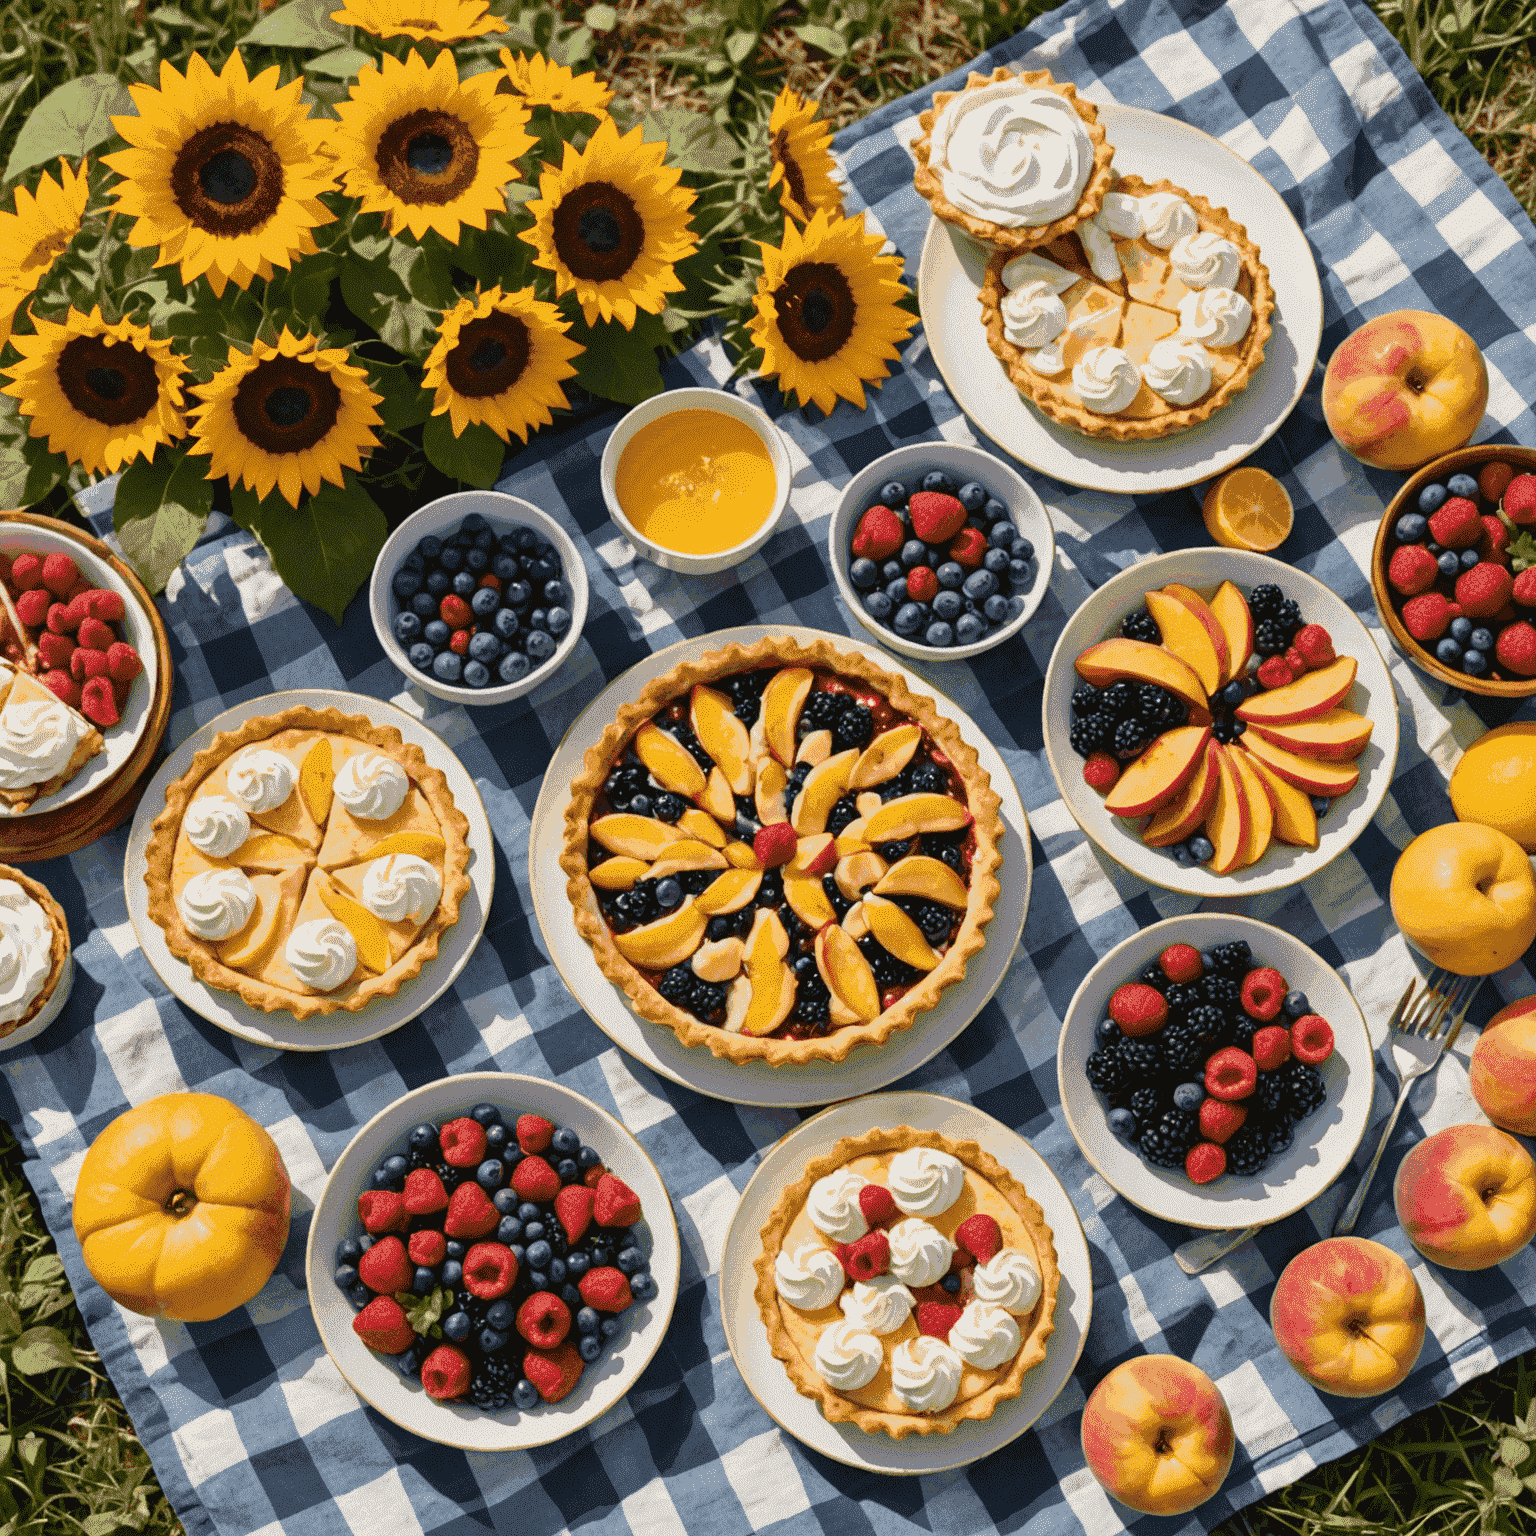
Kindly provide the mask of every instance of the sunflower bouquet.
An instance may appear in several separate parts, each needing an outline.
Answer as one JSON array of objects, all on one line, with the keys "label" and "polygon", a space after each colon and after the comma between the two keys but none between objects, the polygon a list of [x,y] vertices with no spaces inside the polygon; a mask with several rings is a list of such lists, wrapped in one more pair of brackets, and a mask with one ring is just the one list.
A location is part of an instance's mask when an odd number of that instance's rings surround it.
[{"label": "sunflower bouquet", "polygon": [[800,98],[782,91],[764,125],[769,175],[750,153],[728,154],[718,176],[610,114],[610,88],[538,51],[504,46],[510,27],[481,0],[339,0],[296,0],[263,18],[217,72],[200,54],[128,89],[132,109],[110,116],[120,149],[41,170],[0,221],[0,505],[35,504],[59,485],[117,472],[114,523],[127,556],[157,591],[197,541],[216,507],[259,538],[289,588],[338,618],[370,570],[391,521],[414,509],[431,483],[492,485],[510,451],[573,404],[568,391],[630,403],[662,388],[657,356],[717,316],[739,359],[828,413],[841,397],[860,407],[913,326],[899,265],[860,217],[844,218],[827,133]]}]

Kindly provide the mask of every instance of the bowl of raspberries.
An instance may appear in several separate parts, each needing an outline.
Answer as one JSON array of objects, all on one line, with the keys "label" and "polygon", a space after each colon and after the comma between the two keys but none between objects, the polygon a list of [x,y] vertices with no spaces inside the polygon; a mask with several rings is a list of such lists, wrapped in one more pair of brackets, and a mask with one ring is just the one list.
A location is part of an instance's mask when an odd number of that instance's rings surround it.
[{"label": "bowl of raspberries", "polygon": [[1447,685],[1483,695],[1518,699],[1536,695],[1536,449],[1490,444],[1457,450],[1416,471],[1395,495],[1380,524],[1373,554],[1372,585],[1378,612],[1398,648],[1421,670]]},{"label": "bowl of raspberries", "polygon": [[1118,945],[1084,979],[1069,1007],[1058,1047],[1058,1085],[1069,1128],[1088,1161],[1125,1199],[1153,1216],[1199,1228],[1238,1227],[1283,1219],[1323,1192],[1347,1166],[1367,1126],[1374,1081],[1374,1059],[1365,1021],[1342,978],[1299,938],[1255,919],[1214,912],[1190,914],[1152,925]]},{"label": "bowl of raspberries", "polygon": [[458,1076],[417,1088],[381,1112],[357,1133],[332,1170],[312,1221],[306,1259],[307,1286],[322,1341],[351,1386],[380,1413],[423,1438],[479,1452],[524,1449],[554,1441],[593,1421],[621,1398],[649,1363],[668,1326],[678,1287],[681,1257],[676,1225],[661,1174],[635,1139],[593,1102],[546,1080],[489,1071]]}]

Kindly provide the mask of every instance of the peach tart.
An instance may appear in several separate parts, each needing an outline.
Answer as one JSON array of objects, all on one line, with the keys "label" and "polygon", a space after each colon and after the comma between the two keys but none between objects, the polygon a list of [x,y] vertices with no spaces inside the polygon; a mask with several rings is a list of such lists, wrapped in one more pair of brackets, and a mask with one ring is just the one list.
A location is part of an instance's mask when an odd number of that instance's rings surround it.
[{"label": "peach tart", "polygon": [[1019,1395],[1027,1373],[1043,1361],[1054,1324],[1059,1278],[1052,1232],[1020,1181],[976,1143],[903,1126],[842,1139],[783,1191],[762,1231],[755,1295],[772,1349],[799,1392],[818,1401],[826,1418],[895,1437],[951,1432],[960,1422],[990,1418],[998,1404]]},{"label": "peach tart", "polygon": [[441,936],[456,920],[468,883],[467,820],[456,807],[445,777],[393,728],[334,709],[295,707],[217,735],[167,791],[166,806],[155,819],[147,852],[150,914],[166,934],[168,946],[209,987],[234,992],[253,1007],[303,1017],[355,1010],[394,992],[436,954]]}]

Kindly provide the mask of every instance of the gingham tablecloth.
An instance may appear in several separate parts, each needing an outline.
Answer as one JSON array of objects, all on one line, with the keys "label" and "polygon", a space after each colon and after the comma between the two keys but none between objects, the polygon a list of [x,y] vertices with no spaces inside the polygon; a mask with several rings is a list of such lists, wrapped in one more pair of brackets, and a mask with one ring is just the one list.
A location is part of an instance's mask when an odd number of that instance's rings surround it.
[{"label": "gingham tablecloth", "polygon": [[[615,411],[519,453],[503,484],[556,514],[582,546],[593,589],[583,644],[552,683],[519,705],[466,712],[411,693],[383,658],[360,600],[341,627],[291,598],[250,540],[224,522],[198,547],[163,599],[178,673],[172,745],[233,703],[296,684],[350,689],[402,702],[447,738],[477,780],[499,842],[496,896],[484,939],[455,987],[424,1015],[377,1043],[328,1055],[286,1055],[235,1040],[172,1000],[139,953],[121,889],[125,832],[34,870],[66,906],[80,964],[71,1005],[39,1042],[4,1058],[0,1095],[90,1329],[169,1496],[193,1536],[486,1532],[716,1533],[1118,1531],[1122,1516],[1086,1474],[1077,1439],[1084,1395],[1119,1360],[1164,1349],[1199,1363],[1223,1387],[1241,1442],[1228,1483],[1182,1528],[1197,1532],[1535,1344],[1525,1299],[1536,1298],[1536,1252],[1481,1274],[1455,1275],[1418,1261],[1395,1225],[1389,1199],[1394,1163],[1425,1131],[1468,1117],[1463,1060],[1447,1061],[1401,1124],[1360,1228],[1408,1255],[1427,1298],[1430,1333],[1419,1367],[1396,1394],[1359,1403],[1313,1393],[1277,1356],[1266,1320],[1273,1280],[1289,1257],[1325,1233],[1341,1192],[1281,1224],[1199,1279],[1182,1276],[1170,1253],[1189,1233],[1142,1216],[1111,1192],[1079,1155],[1059,1112],[1053,1058],[1059,1023],[1077,983],[1096,958],[1139,927],[1192,906],[1106,866],[1059,802],[1041,747],[1040,678],[1063,620],[1089,589],[1146,552],[1205,543],[1197,491],[1132,501],[1031,478],[1053,514],[1059,557],[1048,599],[1021,637],[977,662],[919,668],[975,718],[1008,760],[1032,819],[1036,885],[1024,941],[999,994],[949,1049],[905,1082],[973,1101],[1032,1140],[1071,1190],[1094,1254],[1095,1314],[1079,1372],[1030,1435],[967,1471],[908,1480],[862,1475],[807,1452],[763,1415],[730,1362],[720,1322],[715,1270],[729,1216],[760,1152],[796,1123],[796,1113],[740,1109],[671,1085],[622,1055],[576,1006],[547,961],[528,898],[528,821],[551,747],[598,689],[652,648],[753,619],[857,634],[824,564],[824,526],[847,475],[893,446],[927,439],[972,440],[918,335],[868,412],[785,413],[772,390],[755,391],[793,439],[797,471],[791,518],[760,555],[731,576],[682,580],[636,560],[603,511],[597,462]],[[470,1456],[412,1438],[360,1403],[321,1349],[302,1286],[307,1222],[328,1170],[359,1124],[412,1086],[491,1065],[557,1078],[617,1113],[663,1170],[685,1242],[681,1291],[667,1341],[627,1399],[587,1431],[528,1455]],[[1482,436],[1536,441],[1527,400],[1536,377],[1536,266],[1530,225],[1360,1],[1073,1],[980,62],[1048,66],[1093,97],[1174,113],[1219,136],[1277,186],[1311,239],[1328,302],[1322,357],[1368,315],[1404,306],[1443,311],[1471,332],[1486,354],[1493,389]],[[117,1309],[89,1279],[69,1227],[69,1197],[86,1146],[126,1106],[185,1087],[227,1095],[271,1128],[295,1181],[293,1231],[278,1272],[250,1307],[208,1325],[157,1324]],[[1398,658],[1393,663],[1404,742],[1392,791],[1367,833],[1322,876],[1242,908],[1299,934],[1347,975],[1378,1034],[1411,964],[1385,905],[1394,854],[1418,831],[1448,819],[1448,765],[1497,712],[1439,692]],[[1369,475],[1335,449],[1320,418],[1316,382],[1259,459],[1286,483],[1297,517],[1282,557],[1326,581],[1376,627],[1365,567],[1390,476]],[[912,191],[906,143],[927,94],[886,107],[838,141],[853,187],[914,267],[928,213]],[[729,368],[707,344],[672,366],[672,383],[723,381]],[[1534,989],[1520,965],[1484,986],[1479,1013]]]}]

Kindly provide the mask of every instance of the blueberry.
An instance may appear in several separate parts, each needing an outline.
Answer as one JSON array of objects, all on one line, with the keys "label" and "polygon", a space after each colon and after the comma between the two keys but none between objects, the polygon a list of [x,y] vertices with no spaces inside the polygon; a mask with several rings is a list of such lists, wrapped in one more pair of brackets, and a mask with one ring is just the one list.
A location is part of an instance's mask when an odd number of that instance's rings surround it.
[{"label": "blueberry", "polygon": [[1445,485],[1432,483],[1421,489],[1418,500],[1419,512],[1426,514],[1431,514],[1438,510],[1448,498],[1448,491]]},{"label": "blueberry", "polygon": [[1311,802],[1315,815],[1320,819],[1324,818],[1332,807],[1333,802],[1331,798],[1322,796],[1312,796]]},{"label": "blueberry", "polygon": [[468,1313],[457,1311],[449,1314],[441,1324],[444,1336],[452,1342],[461,1342],[468,1338],[472,1324]]},{"label": "blueberry", "polygon": [[929,558],[928,549],[922,540],[914,538],[905,543],[899,553],[899,558],[903,567],[909,569],[927,563]]},{"label": "blueberry", "polygon": [[463,567],[463,551],[453,545],[445,546],[438,557],[439,563],[443,570],[451,574],[456,573]]},{"label": "blueberry", "polygon": [[470,513],[465,516],[460,525],[457,536],[468,535],[477,536],[487,529],[488,525],[484,516],[478,513]]},{"label": "blueberry", "polygon": [[1035,556],[1034,546],[1029,540],[1021,537],[1016,537],[1008,548],[1011,559],[1032,562]]},{"label": "blueberry", "polygon": [[601,1162],[601,1155],[595,1148],[582,1146],[577,1155],[579,1165],[585,1170],[598,1166]]},{"label": "blueberry", "polygon": [[1293,990],[1286,995],[1283,1006],[1285,1014],[1290,1018],[1296,1019],[1304,1016],[1312,1011],[1308,997],[1303,991]]},{"label": "blueberry", "polygon": [[1205,1091],[1198,1083],[1186,1082],[1176,1087],[1173,1094],[1174,1107],[1190,1111],[1197,1111],[1205,1096]]},{"label": "blueberry", "polygon": [[916,633],[923,620],[923,610],[921,605],[908,602],[896,611],[893,626],[898,634],[909,635]]},{"label": "blueberry", "polygon": [[958,592],[951,590],[942,590],[934,598],[932,608],[935,616],[952,623],[964,610],[963,600]]},{"label": "blueberry", "polygon": [[408,1158],[401,1154],[395,1154],[385,1160],[381,1166],[391,1180],[403,1180],[410,1170]]},{"label": "blueberry", "polygon": [[436,652],[432,646],[424,641],[419,641],[410,648],[407,654],[410,665],[424,672],[430,672]]},{"label": "blueberry", "polygon": [[1426,551],[1437,559],[1443,552],[1443,547],[1431,539],[1425,545]]},{"label": "blueberry", "polygon": [[1447,488],[1450,495],[1475,500],[1478,495],[1478,482],[1475,478],[1465,473],[1458,473],[1451,476],[1447,482]]},{"label": "blueberry", "polygon": [[998,590],[998,577],[991,571],[984,568],[972,572],[965,579],[962,590],[966,596],[977,602],[982,602]]},{"label": "blueberry", "polygon": [[880,567],[880,579],[887,584],[898,579],[905,580],[905,571],[899,559],[889,559]]},{"label": "blueberry", "polygon": [[567,1254],[565,1261],[568,1275],[571,1279],[579,1279],[587,1270],[592,1262],[590,1254],[580,1250],[575,1250]]},{"label": "blueberry", "polygon": [[644,1302],[653,1299],[658,1294],[658,1288],[655,1281],[649,1273],[640,1273],[633,1276],[630,1281],[630,1287],[631,1293],[635,1300]]},{"label": "blueberry", "polygon": [[1446,666],[1455,666],[1460,660],[1463,653],[1463,647],[1448,635],[1439,641],[1435,649],[1436,658]]},{"label": "blueberry", "polygon": [[492,1202],[499,1214],[506,1216],[515,1216],[519,1201],[518,1193],[509,1186],[498,1190],[493,1194]]},{"label": "blueberry", "polygon": [[589,1306],[584,1306],[574,1314],[574,1324],[578,1332],[584,1334],[591,1333],[595,1334],[598,1330],[601,1319],[597,1311]]},{"label": "blueberry", "polygon": [[463,664],[463,683],[472,688],[483,688],[487,686],[490,680],[491,674],[485,663],[478,659],[470,659]]},{"label": "blueberry", "polygon": [[556,642],[550,635],[541,630],[535,630],[529,634],[526,648],[528,656],[536,663],[543,663],[553,656],[556,649]]},{"label": "blueberry", "polygon": [[557,637],[561,636],[570,628],[572,617],[568,609],[563,606],[556,605],[548,610],[546,621],[549,633]]},{"label": "blueberry", "polygon": [[1000,521],[991,528],[988,537],[988,542],[991,547],[1009,550],[1017,536],[1016,531],[1011,522]]},{"label": "blueberry", "polygon": [[599,1327],[599,1334],[604,1340],[612,1339],[623,1329],[623,1323],[619,1317],[607,1317],[602,1320]]},{"label": "blueberry", "polygon": [[579,1136],[575,1131],[567,1127],[561,1127],[554,1131],[551,1142],[552,1149],[562,1156],[575,1156],[580,1150],[581,1145]]},{"label": "blueberry", "polygon": [[1486,627],[1479,627],[1471,630],[1465,642],[1469,648],[1477,650],[1486,654],[1494,649],[1496,641],[1493,632]]},{"label": "blueberry", "polygon": [[682,889],[680,883],[672,877],[667,877],[657,882],[655,889],[655,898],[658,906],[665,910],[670,910],[678,905],[682,898]]},{"label": "blueberry", "polygon": [[866,558],[857,558],[849,566],[849,579],[856,590],[865,591],[873,588],[879,579],[879,568],[873,560]]},{"label": "blueberry", "polygon": [[520,628],[517,614],[510,609],[503,607],[496,611],[492,623],[493,632],[502,640],[509,642],[515,638]]},{"label": "blueberry", "polygon": [[493,587],[476,587],[470,599],[471,612],[478,618],[487,618],[496,612],[500,604],[500,595]]},{"label": "blueberry", "polygon": [[440,570],[434,570],[427,575],[425,583],[425,590],[429,594],[439,598],[449,592],[451,588],[451,578],[449,574]]},{"label": "blueberry", "polygon": [[960,1287],[960,1276],[953,1274],[946,1274],[940,1282],[941,1287],[949,1294],[957,1294]]},{"label": "blueberry", "polygon": [[480,1164],[476,1171],[476,1181],[488,1194],[492,1194],[501,1188],[506,1178],[506,1171],[500,1159],[487,1159]]},{"label": "blueberry", "polygon": [[496,1241],[509,1247],[520,1240],[523,1236],[523,1224],[514,1216],[503,1216],[496,1230]]},{"label": "blueberry", "polygon": [[566,605],[570,599],[570,593],[564,582],[558,579],[553,579],[545,583],[542,592],[543,601],[548,606]]},{"label": "blueberry", "polygon": [[552,1250],[548,1241],[541,1238],[528,1244],[526,1254],[527,1261],[530,1267],[536,1270],[543,1269],[549,1262],[552,1257]]},{"label": "blueberry", "polygon": [[941,470],[934,470],[927,473],[923,478],[922,489],[927,492],[954,495],[956,488],[955,480],[947,473]]},{"label": "blueberry", "polygon": [[964,645],[974,644],[985,636],[987,625],[976,613],[967,612],[962,614],[955,626],[955,635],[958,643]]},{"label": "blueberry", "polygon": [[616,1257],[614,1266],[627,1275],[633,1275],[647,1267],[646,1259],[639,1249],[631,1246],[621,1250]]},{"label": "blueberry", "polygon": [[503,582],[512,581],[519,575],[520,567],[515,557],[506,553],[499,553],[492,562],[491,569]]},{"label": "blueberry", "polygon": [[885,483],[880,489],[879,496],[880,503],[894,510],[903,507],[907,503],[908,495],[905,486],[900,482],[893,481]]},{"label": "blueberry", "polygon": [[366,1285],[359,1281],[346,1292],[349,1301],[355,1310],[360,1310],[371,1302],[373,1298],[373,1294]]},{"label": "blueberry", "polygon": [[589,1363],[595,1362],[601,1355],[603,1346],[601,1340],[594,1334],[587,1333],[581,1336],[577,1342],[577,1353],[584,1362]]},{"label": "blueberry", "polygon": [[358,1271],[354,1263],[342,1263],[337,1265],[334,1274],[334,1282],[343,1292],[347,1290],[358,1281]]},{"label": "blueberry", "polygon": [[937,566],[935,573],[940,587],[947,589],[959,589],[965,580],[965,569],[957,561],[944,561]]},{"label": "blueberry", "polygon": [[1438,566],[1441,574],[1453,578],[1461,572],[1460,554],[1454,550],[1445,550],[1438,558]]},{"label": "blueberry", "polygon": [[534,1291],[548,1289],[548,1276],[545,1271],[537,1269],[529,1269],[526,1278],[529,1285]]},{"label": "blueberry", "polygon": [[530,667],[528,657],[520,651],[513,651],[502,657],[498,665],[497,675],[501,682],[506,683],[516,682],[529,673]]},{"label": "blueberry", "polygon": [[1176,863],[1183,867],[1190,867],[1194,862],[1187,844],[1181,842],[1172,846],[1171,851]]},{"label": "blueberry", "polygon": [[415,1294],[422,1295],[429,1294],[437,1282],[436,1272],[431,1268],[424,1266],[417,1266],[414,1273],[412,1284],[412,1290]]},{"label": "blueberry", "polygon": [[511,1331],[515,1317],[515,1308],[509,1299],[503,1298],[494,1302],[487,1310],[485,1319],[486,1325],[501,1331]]},{"label": "blueberry", "polygon": [[1473,569],[1481,560],[1478,550],[1469,548],[1460,552],[1460,564],[1463,571]]},{"label": "blueberry", "polygon": [[535,1207],[535,1215],[531,1218],[523,1213],[523,1208],[519,1206],[519,1217],[525,1222],[524,1238],[526,1242],[533,1243],[543,1238],[545,1234],[545,1228],[542,1218],[542,1213]]},{"label": "blueberry", "polygon": [[425,624],[422,633],[423,639],[437,650],[447,645],[452,633],[445,621],[440,618],[436,618]]},{"label": "blueberry", "polygon": [[1450,623],[1449,633],[1459,644],[1466,645],[1469,641],[1473,628],[1471,620],[1465,617],[1459,616]]},{"label": "blueberry", "polygon": [[481,1350],[488,1354],[498,1351],[505,1347],[509,1339],[509,1332],[495,1329],[488,1326],[480,1330],[477,1341]]},{"label": "blueberry", "polygon": [[512,1390],[512,1405],[521,1411],[530,1411],[539,1405],[541,1395],[531,1381],[525,1377],[518,1380]]},{"label": "blueberry", "polygon": [[443,541],[436,536],[428,535],[419,541],[415,551],[425,560],[435,560],[439,558],[443,548]]},{"label": "blueberry", "polygon": [[464,1241],[457,1239],[448,1239],[445,1246],[447,1258],[462,1261],[466,1254],[468,1245]]},{"label": "blueberry", "polygon": [[548,632],[548,614],[545,608],[535,608],[529,613],[527,621],[531,629]]},{"label": "blueberry", "polygon": [[1121,1032],[1118,1025],[1113,1018],[1106,1017],[1100,1020],[1095,1027],[1095,1035],[1099,1044],[1106,1044],[1121,1037]]},{"label": "blueberry", "polygon": [[457,1259],[445,1259],[440,1269],[440,1283],[449,1289],[456,1289],[462,1281],[462,1263]]},{"label": "blueberry", "polygon": [[1234,681],[1227,684],[1221,692],[1220,697],[1222,702],[1234,708],[1243,703],[1247,696],[1247,690],[1241,681]]},{"label": "blueberry", "polygon": [[461,680],[463,663],[460,657],[452,651],[440,651],[434,659],[432,666],[433,673],[440,681],[451,684],[458,684]]},{"label": "blueberry", "polygon": [[477,579],[474,574],[466,570],[462,570],[453,577],[452,584],[452,589],[455,594],[466,599],[470,599],[478,589]]},{"label": "blueberry", "polygon": [[422,577],[416,571],[400,570],[394,575],[391,586],[395,596],[405,602],[422,590]]},{"label": "blueberry", "polygon": [[883,590],[885,595],[898,607],[907,600],[907,584],[906,579],[904,575],[888,582]]},{"label": "blueberry", "polygon": [[936,621],[928,626],[924,633],[924,639],[927,644],[936,648],[946,648],[954,643],[954,631],[951,625],[943,621]]},{"label": "blueberry", "polygon": [[889,620],[896,607],[892,599],[885,591],[874,591],[864,594],[863,603],[864,610],[878,621],[883,622]]},{"label": "blueberry", "polygon": [[410,611],[424,621],[436,615],[438,608],[438,600],[426,591],[419,591],[410,601]]},{"label": "blueberry", "polygon": [[547,1270],[551,1287],[562,1286],[566,1279],[567,1267],[566,1262],[559,1258],[553,1258],[550,1263]]},{"label": "blueberry", "polygon": [[524,1246],[520,1243],[507,1244],[508,1249],[512,1254],[520,1267],[524,1263],[525,1251]]},{"label": "blueberry", "polygon": [[1032,575],[1030,563],[1025,561],[1017,560],[1010,560],[1008,570],[1008,576],[1011,583],[1015,586],[1028,586]]},{"label": "blueberry", "polygon": [[1426,518],[1420,513],[1413,512],[1402,514],[1394,526],[1394,534],[1399,543],[1410,544],[1422,543],[1426,535],[1428,525]]},{"label": "blueberry", "polygon": [[1488,661],[1485,653],[1475,648],[1468,648],[1461,658],[1461,669],[1470,676],[1479,676],[1488,669]]},{"label": "blueberry", "polygon": [[989,546],[983,558],[983,567],[1000,577],[1008,570],[1010,563],[1010,557],[1005,549]]},{"label": "blueberry", "polygon": [[1187,847],[1191,858],[1200,863],[1205,863],[1214,857],[1214,847],[1208,838],[1197,833],[1187,841]]},{"label": "blueberry", "polygon": [[1130,1140],[1136,1135],[1137,1123],[1134,1113],[1128,1107],[1120,1107],[1110,1111],[1108,1118],[1108,1124],[1112,1133],[1123,1140]]},{"label": "blueberry", "polygon": [[338,1264],[355,1264],[364,1250],[362,1245],[356,1238],[348,1238],[340,1241],[337,1245],[335,1252],[335,1259]]},{"label": "blueberry", "polygon": [[517,527],[513,534],[514,547],[521,553],[526,553],[533,550],[540,542],[537,533],[531,528],[524,526]]},{"label": "blueberry", "polygon": [[562,1300],[573,1314],[580,1309],[583,1303],[580,1291],[575,1285],[568,1282],[562,1286],[560,1293]]},{"label": "blueberry", "polygon": [[509,584],[503,594],[503,599],[506,604],[515,608],[525,608],[530,604],[532,596],[532,589],[527,583],[519,580]]}]

